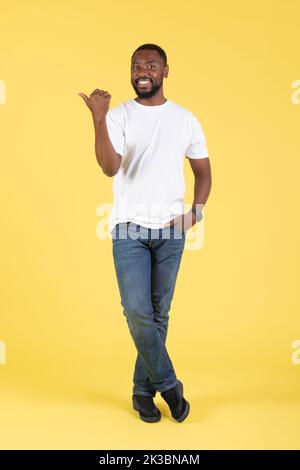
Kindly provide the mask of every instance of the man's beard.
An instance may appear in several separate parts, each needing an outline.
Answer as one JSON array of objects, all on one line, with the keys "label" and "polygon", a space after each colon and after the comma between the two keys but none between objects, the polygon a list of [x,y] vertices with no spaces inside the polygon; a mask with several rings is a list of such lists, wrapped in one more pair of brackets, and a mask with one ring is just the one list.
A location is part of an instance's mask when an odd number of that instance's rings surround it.
[{"label": "man's beard", "polygon": [[148,90],[142,90],[138,88],[138,84],[134,83],[132,85],[136,93],[139,98],[145,98],[143,99],[151,98],[156,94],[161,87],[162,85],[162,83],[156,85],[151,82],[151,88]]}]

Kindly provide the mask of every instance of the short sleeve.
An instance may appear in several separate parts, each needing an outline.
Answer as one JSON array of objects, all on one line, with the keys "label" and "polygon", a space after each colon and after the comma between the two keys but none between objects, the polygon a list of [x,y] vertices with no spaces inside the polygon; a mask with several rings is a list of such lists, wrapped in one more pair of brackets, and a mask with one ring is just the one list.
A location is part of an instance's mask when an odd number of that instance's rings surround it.
[{"label": "short sleeve", "polygon": [[208,157],[208,150],[205,136],[201,125],[199,121],[193,113],[192,115],[191,130],[189,142],[188,146],[184,155],[189,158],[196,159],[204,158]]},{"label": "short sleeve", "polygon": [[106,122],[109,136],[112,144],[116,152],[122,156],[124,156],[125,138],[124,132],[119,117],[118,118],[114,109],[110,109],[106,115]]}]

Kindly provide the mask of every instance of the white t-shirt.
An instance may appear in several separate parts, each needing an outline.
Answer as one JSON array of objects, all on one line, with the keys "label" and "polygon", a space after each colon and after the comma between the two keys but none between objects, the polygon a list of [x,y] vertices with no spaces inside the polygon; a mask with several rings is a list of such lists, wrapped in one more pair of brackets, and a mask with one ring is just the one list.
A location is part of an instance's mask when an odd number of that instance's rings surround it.
[{"label": "white t-shirt", "polygon": [[205,136],[200,123],[194,114],[180,105],[168,99],[164,104],[152,106],[142,105],[132,98],[109,110],[106,116],[107,127],[110,139],[115,150],[122,160],[118,173],[113,177],[114,204],[109,219],[109,227],[110,233],[117,223],[130,221],[148,228],[160,228],[176,216],[184,213],[184,196],[185,190],[184,167],[184,157],[193,158],[208,158],[208,153]]}]

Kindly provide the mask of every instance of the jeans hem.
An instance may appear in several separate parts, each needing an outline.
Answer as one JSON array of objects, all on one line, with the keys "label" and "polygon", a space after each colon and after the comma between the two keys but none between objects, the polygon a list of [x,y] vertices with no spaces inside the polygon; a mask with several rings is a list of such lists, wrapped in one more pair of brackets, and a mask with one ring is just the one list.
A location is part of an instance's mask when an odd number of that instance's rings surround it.
[{"label": "jeans hem", "polygon": [[162,390],[159,390],[160,393],[162,393],[168,390],[169,390],[177,385],[178,381],[177,379],[175,383],[172,384],[174,385],[169,386],[166,388]]},{"label": "jeans hem", "polygon": [[154,397],[152,396],[154,395],[149,392],[143,392],[135,391],[134,390],[133,395],[140,395],[149,396]]}]

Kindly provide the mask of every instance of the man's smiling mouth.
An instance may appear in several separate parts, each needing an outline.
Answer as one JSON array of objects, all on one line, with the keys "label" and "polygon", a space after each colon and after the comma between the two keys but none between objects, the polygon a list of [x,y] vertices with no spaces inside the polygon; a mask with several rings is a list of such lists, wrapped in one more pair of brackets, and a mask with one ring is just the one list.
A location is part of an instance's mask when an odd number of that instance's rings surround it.
[{"label": "man's smiling mouth", "polygon": [[138,81],[137,79],[137,84],[146,85],[149,83],[151,83],[151,80],[149,79],[139,79]]}]

